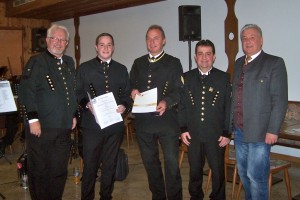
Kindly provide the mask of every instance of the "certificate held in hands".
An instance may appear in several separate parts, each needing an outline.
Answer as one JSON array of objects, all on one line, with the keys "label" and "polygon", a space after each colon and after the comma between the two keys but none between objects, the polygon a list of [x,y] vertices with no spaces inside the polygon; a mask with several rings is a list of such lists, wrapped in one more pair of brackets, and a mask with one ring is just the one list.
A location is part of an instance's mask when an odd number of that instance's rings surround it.
[{"label": "certificate held in hands", "polygon": [[89,100],[90,100],[94,116],[95,116],[96,121],[102,129],[103,129],[113,124],[123,121],[123,119],[120,113],[117,113],[117,105],[114,97],[112,93],[113,92],[110,92],[91,99],[89,92],[88,94]]},{"label": "certificate held in hands", "polygon": [[136,95],[135,98],[132,110],[132,113],[149,113],[156,112],[157,102],[157,88],[153,88],[153,89],[145,91],[146,92],[141,93],[141,95]]}]

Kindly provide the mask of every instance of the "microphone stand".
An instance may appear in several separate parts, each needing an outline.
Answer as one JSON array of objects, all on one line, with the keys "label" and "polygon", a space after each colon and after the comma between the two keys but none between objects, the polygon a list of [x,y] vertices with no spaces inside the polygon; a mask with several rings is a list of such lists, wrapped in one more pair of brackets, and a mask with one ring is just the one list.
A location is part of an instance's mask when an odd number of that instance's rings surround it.
[{"label": "microphone stand", "polygon": [[189,53],[189,72],[192,68],[192,64],[191,53],[191,36],[189,36],[188,39],[188,45],[189,51],[188,49]]}]

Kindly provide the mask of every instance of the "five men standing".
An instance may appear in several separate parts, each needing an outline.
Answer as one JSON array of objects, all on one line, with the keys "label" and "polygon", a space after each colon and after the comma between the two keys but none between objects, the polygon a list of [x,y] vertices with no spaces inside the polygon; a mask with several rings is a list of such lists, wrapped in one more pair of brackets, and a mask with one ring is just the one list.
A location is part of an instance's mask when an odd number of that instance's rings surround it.
[{"label": "five men standing", "polygon": [[[236,60],[232,84],[232,101],[229,75],[213,67],[216,56],[214,44],[208,40],[202,40],[196,44],[195,58],[198,68],[185,73],[182,79],[183,70],[179,59],[165,53],[163,48],[166,43],[165,33],[161,26],[153,25],[148,28],[146,35],[147,55],[142,56],[134,61],[129,77],[126,67],[112,59],[114,48],[114,38],[108,33],[102,33],[96,39],[96,47],[97,57],[84,63],[77,69],[76,89],[74,93],[75,69],[73,59],[63,54],[70,38],[68,31],[64,26],[52,25],[47,32],[47,50],[29,60],[24,70],[20,86],[20,101],[26,109],[25,125],[28,160],[30,194],[32,199],[61,199],[67,175],[67,167],[70,148],[70,132],[76,125],[75,111],[77,107],[75,93],[79,104],[83,110],[81,127],[83,132],[83,152],[84,168],[82,182],[82,199],[94,199],[94,190],[97,171],[101,165],[101,179],[100,198],[107,200],[112,199],[112,195],[117,156],[123,137],[124,124],[120,122],[103,129],[96,122],[87,93],[93,97],[112,92],[118,106],[115,112],[123,114],[128,112],[136,95],[156,87],[158,92],[156,112],[135,114],[136,135],[153,200],[182,200],[182,187],[180,171],[178,166],[179,136],[181,131],[182,141],[187,145],[190,169],[189,191],[192,199],[203,199],[202,182],[203,168],[206,158],[211,169],[213,182],[210,199],[225,199],[224,160],[224,148],[230,141],[230,124],[234,133],[238,171],[245,189],[246,199],[268,199],[268,179],[270,167],[269,161],[270,147],[277,141],[279,132],[287,107],[287,75],[283,59],[265,53],[262,49],[263,39],[261,30],[257,25],[249,24],[243,27],[241,31],[242,48],[246,55]],[[159,145],[164,155],[164,174],[159,157]]]}]

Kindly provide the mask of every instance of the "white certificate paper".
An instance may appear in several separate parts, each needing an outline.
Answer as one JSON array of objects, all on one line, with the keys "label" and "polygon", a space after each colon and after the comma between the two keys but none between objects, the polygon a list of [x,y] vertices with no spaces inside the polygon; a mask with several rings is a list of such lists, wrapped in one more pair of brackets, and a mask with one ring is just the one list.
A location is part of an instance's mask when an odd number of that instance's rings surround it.
[{"label": "white certificate paper", "polygon": [[12,112],[17,111],[16,103],[15,102],[12,92],[11,87],[9,81],[0,81],[0,113]]},{"label": "white certificate paper", "polygon": [[156,111],[157,103],[157,88],[153,88],[153,89],[145,91],[146,92],[141,93],[141,95],[136,95],[135,98],[132,110],[132,113],[145,113],[154,112]]},{"label": "white certificate paper", "polygon": [[88,92],[88,94],[92,107],[94,116],[95,116],[96,121],[102,129],[107,127],[113,124],[123,121],[123,119],[120,113],[117,113],[116,108],[117,110],[117,105],[114,97],[112,93],[113,92],[110,92],[91,99],[91,98]]}]

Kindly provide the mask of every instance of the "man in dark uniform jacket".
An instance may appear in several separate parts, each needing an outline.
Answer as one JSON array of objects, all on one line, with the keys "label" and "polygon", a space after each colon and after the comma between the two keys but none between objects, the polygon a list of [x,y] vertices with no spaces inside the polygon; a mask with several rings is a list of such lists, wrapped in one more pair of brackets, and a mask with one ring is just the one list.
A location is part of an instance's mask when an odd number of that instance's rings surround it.
[{"label": "man in dark uniform jacket", "polygon": [[188,147],[188,155],[190,167],[190,171],[189,190],[192,200],[204,199],[204,194],[202,189],[203,173],[203,169],[205,162],[205,158],[207,158],[208,164],[212,172],[212,191],[210,195],[210,199],[218,200],[225,199],[224,153],[226,145],[230,142],[229,135],[230,99],[231,91],[229,74],[216,69],[213,65],[216,58],[214,44],[209,40],[201,40],[196,44],[195,51],[195,58],[198,68],[185,73],[184,82],[184,93],[179,108],[179,116],[182,132],[181,136],[182,140]]},{"label": "man in dark uniform jacket", "polygon": [[67,172],[68,160],[70,151],[71,137],[71,129],[75,128],[76,124],[75,111],[76,113],[76,101],[74,91],[75,70],[74,63],[72,58],[63,54],[69,39],[69,32],[65,27],[53,24],[48,30],[46,39],[47,45],[47,50],[41,54],[31,57],[24,70],[19,93],[21,103],[26,109],[25,125],[27,150],[28,156],[28,172],[30,195],[33,200],[57,200],[62,198],[64,187],[68,173]]},{"label": "man in dark uniform jacket", "polygon": [[107,93],[112,92],[118,106],[117,112],[122,114],[127,112],[133,102],[130,98],[130,88],[128,72],[126,67],[112,59],[112,55],[114,50],[114,41],[112,35],[105,33],[101,33],[96,39],[96,45],[97,57],[90,60],[82,64],[78,69],[76,78],[77,84],[76,89],[77,99],[83,109],[81,125],[83,134],[82,133],[83,145],[83,157],[84,165],[82,181],[81,198],[84,200],[93,200],[95,195],[95,183],[98,170],[101,164],[101,176],[100,180],[101,184],[100,193],[100,199],[107,200],[112,199],[112,195],[114,184],[114,178],[116,167],[117,156],[123,137],[124,125],[123,121],[112,125],[102,129],[97,123],[93,114],[87,93],[93,98]]},{"label": "man in dark uniform jacket", "polygon": [[[163,50],[166,40],[163,29],[157,25],[153,25],[149,27],[146,36],[146,42],[149,53],[135,60],[130,73],[131,85],[133,88],[131,95],[133,99],[142,92],[146,91],[150,89],[157,88],[158,95],[156,112],[152,113],[143,113],[135,114],[137,140],[140,148],[142,158],[148,177],[149,187],[152,193],[152,200],[161,200],[165,199],[174,200],[182,199],[182,185],[180,172],[178,164],[179,139],[180,130],[177,118],[176,106],[180,100],[180,94],[182,87],[182,83],[180,78],[182,74],[182,67],[179,59],[165,53]],[[164,156],[165,178],[165,182],[163,176],[159,154],[159,145],[161,145]]]}]

